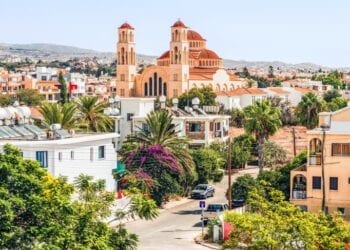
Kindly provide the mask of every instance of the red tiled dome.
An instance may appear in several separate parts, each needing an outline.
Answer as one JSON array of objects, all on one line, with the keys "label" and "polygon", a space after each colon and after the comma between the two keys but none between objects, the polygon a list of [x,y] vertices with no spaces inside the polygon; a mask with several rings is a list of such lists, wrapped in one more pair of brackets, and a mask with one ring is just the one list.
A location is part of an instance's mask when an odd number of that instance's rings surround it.
[{"label": "red tiled dome", "polygon": [[198,40],[205,41],[205,39],[197,32],[192,30],[188,30],[187,35],[187,39],[190,40]]},{"label": "red tiled dome", "polygon": [[204,50],[201,50],[199,55],[199,59],[220,59],[220,58],[216,53],[212,51],[207,49],[202,49]]},{"label": "red tiled dome", "polygon": [[165,52],[157,59],[164,59],[169,58],[169,54],[170,54],[169,50]]},{"label": "red tiled dome", "polygon": [[187,28],[184,23],[180,20],[176,21],[171,27],[176,27]]},{"label": "red tiled dome", "polygon": [[135,29],[128,23],[126,22],[124,23],[118,28],[123,29],[133,29],[131,30]]}]

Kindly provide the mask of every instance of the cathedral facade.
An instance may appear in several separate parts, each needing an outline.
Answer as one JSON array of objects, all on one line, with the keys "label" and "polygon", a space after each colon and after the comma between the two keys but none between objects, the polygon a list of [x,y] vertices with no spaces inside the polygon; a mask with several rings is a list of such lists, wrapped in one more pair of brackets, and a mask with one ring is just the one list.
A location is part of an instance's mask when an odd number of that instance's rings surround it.
[{"label": "cathedral facade", "polygon": [[118,29],[117,56],[117,70],[116,87],[117,95],[124,97],[158,97],[163,95],[169,98],[178,96],[192,88],[199,87],[208,86],[217,92],[226,92],[246,85],[245,81],[226,71],[223,67],[223,60],[213,51],[206,48],[206,40],[197,32],[188,28],[182,21],[178,20],[171,26],[170,45],[168,50],[158,57],[156,65],[146,66],[142,72],[138,74],[136,70],[137,66],[134,36],[134,29],[130,24],[126,23],[122,24]]}]

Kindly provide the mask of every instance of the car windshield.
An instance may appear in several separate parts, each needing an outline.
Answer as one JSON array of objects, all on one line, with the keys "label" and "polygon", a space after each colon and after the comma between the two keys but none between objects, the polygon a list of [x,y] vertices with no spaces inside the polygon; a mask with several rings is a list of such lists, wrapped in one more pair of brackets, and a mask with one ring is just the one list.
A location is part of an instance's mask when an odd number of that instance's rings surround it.
[{"label": "car windshield", "polygon": [[205,185],[197,185],[195,188],[195,190],[206,190],[207,188],[207,186]]},{"label": "car windshield", "polygon": [[219,204],[209,204],[207,210],[208,211],[223,211],[223,205]]}]

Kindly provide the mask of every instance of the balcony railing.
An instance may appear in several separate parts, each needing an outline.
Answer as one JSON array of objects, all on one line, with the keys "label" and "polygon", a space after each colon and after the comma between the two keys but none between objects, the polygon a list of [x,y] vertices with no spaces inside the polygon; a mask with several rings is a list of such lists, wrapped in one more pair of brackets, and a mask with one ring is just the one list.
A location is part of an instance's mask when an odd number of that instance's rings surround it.
[{"label": "balcony railing", "polygon": [[321,155],[319,154],[315,154],[317,155],[310,155],[309,158],[309,165],[321,165]]},{"label": "balcony railing", "polygon": [[306,191],[294,190],[292,192],[292,198],[295,199],[306,199]]}]

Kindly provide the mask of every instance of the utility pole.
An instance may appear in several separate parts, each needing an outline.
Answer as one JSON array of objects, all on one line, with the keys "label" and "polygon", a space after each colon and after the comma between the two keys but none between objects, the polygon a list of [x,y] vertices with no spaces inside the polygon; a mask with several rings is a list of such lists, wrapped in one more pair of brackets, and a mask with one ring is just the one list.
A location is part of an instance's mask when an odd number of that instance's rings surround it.
[{"label": "utility pole", "polygon": [[321,208],[322,206],[322,210],[325,214],[325,202],[326,198],[325,187],[325,178],[324,161],[324,156],[325,140],[325,136],[327,127],[323,125],[323,127],[321,124],[322,133],[323,131],[322,138],[322,144],[321,161],[321,168],[322,174],[321,172],[322,178],[322,203]]},{"label": "utility pole", "polygon": [[296,138],[295,133],[295,129],[293,126],[292,130],[293,144],[293,148],[294,158],[296,155]]},{"label": "utility pole", "polygon": [[232,172],[231,163],[232,152],[231,147],[231,139],[229,136],[228,141],[228,153],[227,157],[228,175],[228,208],[231,209],[232,205],[232,189],[231,176]]}]

